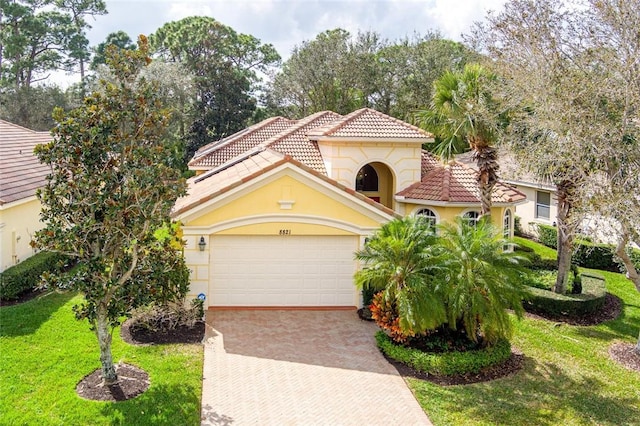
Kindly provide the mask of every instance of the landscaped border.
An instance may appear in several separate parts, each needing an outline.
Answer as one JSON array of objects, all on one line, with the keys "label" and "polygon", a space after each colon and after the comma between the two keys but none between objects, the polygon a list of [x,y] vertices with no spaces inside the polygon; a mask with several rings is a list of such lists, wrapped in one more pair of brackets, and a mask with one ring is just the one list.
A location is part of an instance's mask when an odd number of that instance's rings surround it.
[{"label": "landscaped border", "polygon": [[582,294],[560,294],[547,290],[527,286],[528,294],[523,305],[526,310],[531,312],[545,314],[571,316],[581,316],[590,315],[596,312],[604,306],[606,294],[606,286],[604,277],[591,273],[584,272],[581,274],[582,280]]},{"label": "landscaped border", "polygon": [[387,357],[405,364],[418,371],[436,375],[454,375],[479,372],[484,369],[507,361],[512,356],[510,343],[506,340],[501,340],[493,346],[487,348],[462,352],[430,353],[395,344],[389,336],[382,331],[378,331],[375,336],[379,348]]}]

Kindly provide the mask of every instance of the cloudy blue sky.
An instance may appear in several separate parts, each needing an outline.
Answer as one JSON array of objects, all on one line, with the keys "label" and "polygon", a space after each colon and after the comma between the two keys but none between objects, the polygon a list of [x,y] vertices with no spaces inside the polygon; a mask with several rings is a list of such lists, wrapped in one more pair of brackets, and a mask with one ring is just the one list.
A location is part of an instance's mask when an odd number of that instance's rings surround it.
[{"label": "cloudy blue sky", "polygon": [[[285,60],[293,48],[306,40],[312,40],[320,33],[328,29],[343,28],[355,35],[358,31],[375,31],[391,41],[418,33],[423,35],[430,31],[439,31],[444,37],[460,41],[463,33],[467,33],[473,22],[482,20],[488,10],[500,11],[507,0],[182,0],[106,0],[108,14],[87,19],[92,27],[87,33],[92,47],[103,41],[109,33],[122,30],[128,33],[134,41],[139,34],[149,35],[168,22],[195,15],[210,16],[239,32],[253,35],[263,42],[272,44]],[[77,76],[66,76],[59,73],[51,79],[64,86],[77,80]]]},{"label": "cloudy blue sky", "polygon": [[288,57],[293,47],[303,41],[312,39],[322,31],[339,27],[356,34],[358,30],[373,30],[392,40],[416,33],[424,34],[431,30],[438,30],[447,38],[461,41],[461,34],[466,32],[474,21],[482,20],[488,10],[500,10],[506,0],[189,0],[183,1],[161,0],[105,0],[109,14],[90,19],[93,28],[88,33],[92,45],[99,43],[111,32],[124,29],[134,41],[138,34],[150,34],[167,22],[194,15],[210,16],[239,32],[253,35],[263,42],[273,44],[283,58]]}]

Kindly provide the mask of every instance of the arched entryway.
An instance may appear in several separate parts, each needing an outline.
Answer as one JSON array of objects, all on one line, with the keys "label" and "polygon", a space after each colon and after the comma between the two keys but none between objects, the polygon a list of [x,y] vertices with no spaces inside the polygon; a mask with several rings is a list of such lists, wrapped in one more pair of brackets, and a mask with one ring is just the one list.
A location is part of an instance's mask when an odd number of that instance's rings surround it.
[{"label": "arched entryway", "polygon": [[393,174],[388,166],[380,162],[373,162],[365,165],[360,169],[356,175],[355,187],[356,191],[384,205],[389,208],[393,209],[393,198],[394,178]]}]

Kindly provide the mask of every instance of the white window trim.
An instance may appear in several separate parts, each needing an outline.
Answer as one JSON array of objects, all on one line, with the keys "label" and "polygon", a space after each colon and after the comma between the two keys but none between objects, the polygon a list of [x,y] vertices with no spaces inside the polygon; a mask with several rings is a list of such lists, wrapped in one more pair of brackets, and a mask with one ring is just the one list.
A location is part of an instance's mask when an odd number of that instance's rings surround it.
[{"label": "white window trim", "polygon": [[[545,221],[550,221],[551,217],[552,194],[548,191],[538,190],[536,190],[535,195],[534,218],[537,219]],[[538,214],[538,207],[539,205],[548,207],[549,213],[548,217],[540,216]],[[540,204],[538,194],[543,193],[549,194],[549,204]]]}]

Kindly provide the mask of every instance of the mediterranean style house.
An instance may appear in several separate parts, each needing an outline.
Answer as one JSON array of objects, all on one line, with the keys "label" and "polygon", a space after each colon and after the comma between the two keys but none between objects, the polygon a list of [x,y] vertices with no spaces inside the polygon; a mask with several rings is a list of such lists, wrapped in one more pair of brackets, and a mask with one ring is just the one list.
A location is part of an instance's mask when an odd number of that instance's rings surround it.
[{"label": "mediterranean style house", "polygon": [[33,152],[36,145],[51,141],[51,136],[49,132],[36,132],[0,119],[0,272],[34,254],[30,244],[33,234],[42,227],[40,220],[40,212],[41,206],[35,195],[36,190],[45,185],[45,179],[49,171],[47,166],[41,164]]},{"label": "mediterranean style house", "polygon": [[[437,223],[462,214],[472,221],[479,216],[480,206],[476,172],[461,163],[441,164],[422,149],[422,145],[433,141],[432,135],[416,127],[366,107],[344,116],[328,111],[320,112],[296,121],[280,117],[270,118],[198,150],[188,166],[197,173],[189,180],[188,194],[177,201],[173,211],[174,219],[181,221],[186,242],[185,256],[191,272],[191,297],[204,296],[208,307],[358,307],[362,298],[353,283],[353,275],[359,266],[353,254],[381,224],[400,216],[420,214]],[[515,205],[525,202],[525,194],[499,182],[493,193],[492,220],[511,237]]]}]

